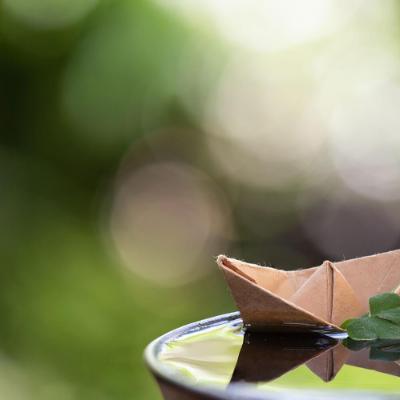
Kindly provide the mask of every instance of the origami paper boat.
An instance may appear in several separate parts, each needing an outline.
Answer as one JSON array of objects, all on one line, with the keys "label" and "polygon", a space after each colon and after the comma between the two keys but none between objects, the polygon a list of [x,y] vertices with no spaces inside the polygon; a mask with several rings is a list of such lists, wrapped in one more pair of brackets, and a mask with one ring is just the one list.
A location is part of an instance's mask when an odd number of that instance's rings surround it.
[{"label": "origami paper boat", "polygon": [[300,270],[286,271],[268,267],[263,267],[220,255],[216,261],[223,272],[245,325],[249,330],[288,330],[331,329],[341,331],[340,325],[347,319],[361,316],[369,311],[369,298],[380,293],[392,291],[400,286],[400,250],[338,262],[325,261],[321,266]]}]

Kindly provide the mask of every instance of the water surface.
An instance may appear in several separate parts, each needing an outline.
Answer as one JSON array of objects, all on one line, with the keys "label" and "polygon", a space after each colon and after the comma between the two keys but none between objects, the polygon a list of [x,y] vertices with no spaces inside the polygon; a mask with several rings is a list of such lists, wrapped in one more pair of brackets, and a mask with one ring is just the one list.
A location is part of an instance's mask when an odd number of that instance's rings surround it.
[{"label": "water surface", "polygon": [[312,334],[261,334],[243,333],[241,321],[237,320],[180,337],[165,344],[158,357],[175,375],[193,385],[214,386],[227,388],[239,383],[244,383],[259,391],[283,388],[291,388],[335,390],[368,391],[383,393],[400,393],[400,344],[391,342],[366,343],[336,340],[330,337]]}]

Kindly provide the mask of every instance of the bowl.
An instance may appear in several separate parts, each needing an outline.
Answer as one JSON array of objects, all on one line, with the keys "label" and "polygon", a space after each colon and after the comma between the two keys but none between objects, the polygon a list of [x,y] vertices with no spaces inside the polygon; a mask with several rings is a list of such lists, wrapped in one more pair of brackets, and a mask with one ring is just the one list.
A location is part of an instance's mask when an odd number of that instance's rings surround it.
[{"label": "bowl", "polygon": [[[345,390],[332,390],[290,387],[283,387],[259,390],[254,382],[265,380],[270,380],[275,376],[283,375],[289,371],[295,369],[306,361],[313,360],[312,368],[325,380],[333,379],[337,371],[331,371],[332,376],[325,377],[326,370],[321,372],[321,358],[329,355],[328,362],[332,357],[333,351],[340,352],[342,337],[317,333],[284,335],[270,333],[266,335],[245,333],[241,330],[242,324],[239,312],[235,312],[206,319],[183,326],[165,334],[150,343],[145,350],[145,362],[158,383],[162,394],[165,400],[268,400],[342,399],[361,399],[365,400],[400,399],[399,395],[395,393],[382,393],[378,391],[354,391],[351,387]],[[172,344],[207,333],[227,328],[236,332],[235,342],[242,341],[240,352],[229,385],[201,384],[178,368],[173,367],[170,362],[166,362],[162,355]],[[393,380],[393,371],[400,374],[400,365],[394,364],[380,360],[366,361],[377,368],[390,370]],[[357,349],[353,351],[357,360],[367,358],[370,350],[361,344],[356,344]],[[212,358],[216,350],[214,342],[210,357]],[[220,343],[225,340],[223,336],[218,336]],[[396,375],[398,382],[400,394],[400,379]],[[352,365],[360,366],[356,362]]]}]

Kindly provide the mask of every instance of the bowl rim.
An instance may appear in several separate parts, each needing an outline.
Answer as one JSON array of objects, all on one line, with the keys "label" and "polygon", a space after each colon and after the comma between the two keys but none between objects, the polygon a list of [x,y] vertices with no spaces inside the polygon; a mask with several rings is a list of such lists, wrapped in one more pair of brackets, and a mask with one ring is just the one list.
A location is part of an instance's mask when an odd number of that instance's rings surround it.
[{"label": "bowl rim", "polygon": [[282,388],[277,391],[265,392],[260,393],[246,388],[237,392],[229,391],[217,387],[209,386],[196,386],[182,380],[179,374],[175,373],[158,359],[158,355],[163,345],[172,340],[200,331],[213,328],[227,323],[242,322],[239,311],[228,313],[204,319],[181,326],[162,335],[150,342],[146,347],[144,353],[144,359],[147,366],[153,375],[174,386],[185,390],[190,393],[218,400],[287,400],[322,399],[331,400],[336,399],[340,396],[342,400],[349,399],[388,400],[394,400],[397,395],[364,391],[357,392],[349,390],[338,391],[329,393],[318,390],[306,389],[288,389]]},{"label": "bowl rim", "polygon": [[202,329],[211,328],[221,325],[227,322],[231,322],[235,320],[240,320],[240,313],[237,311],[230,313],[224,314],[209,318],[204,319],[184,325],[166,333],[157,338],[148,344],[144,352],[144,358],[147,365],[153,374],[165,380],[172,385],[188,390],[189,392],[201,395],[211,396],[219,400],[227,400],[227,398],[222,391],[212,387],[203,387],[192,385],[179,379],[177,375],[171,372],[169,368],[163,366],[157,357],[163,345],[169,341],[193,333],[201,331]]}]

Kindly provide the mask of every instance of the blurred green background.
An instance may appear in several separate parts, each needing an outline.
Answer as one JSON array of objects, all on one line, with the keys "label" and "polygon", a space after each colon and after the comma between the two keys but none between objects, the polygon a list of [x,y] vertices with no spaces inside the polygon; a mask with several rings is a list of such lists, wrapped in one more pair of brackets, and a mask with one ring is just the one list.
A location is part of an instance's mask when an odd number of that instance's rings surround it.
[{"label": "blurred green background", "polygon": [[233,0],[0,0],[0,312],[0,397],[10,399],[159,399],[158,391],[144,366],[141,355],[146,344],[159,335],[182,324],[235,309],[213,259],[219,252],[254,262],[288,268],[317,265],[327,258],[334,260],[369,254],[400,247],[400,40],[398,3],[394,1],[337,1],[329,0],[281,1]]}]

